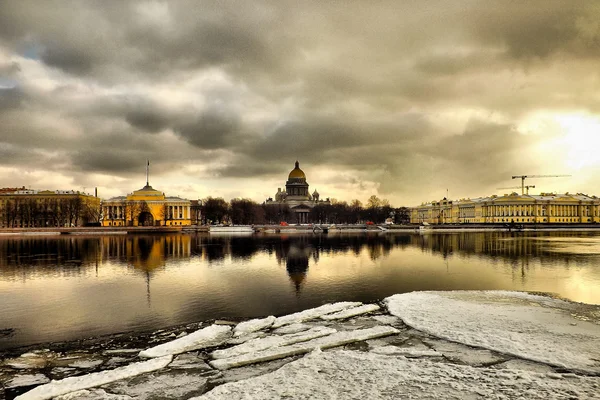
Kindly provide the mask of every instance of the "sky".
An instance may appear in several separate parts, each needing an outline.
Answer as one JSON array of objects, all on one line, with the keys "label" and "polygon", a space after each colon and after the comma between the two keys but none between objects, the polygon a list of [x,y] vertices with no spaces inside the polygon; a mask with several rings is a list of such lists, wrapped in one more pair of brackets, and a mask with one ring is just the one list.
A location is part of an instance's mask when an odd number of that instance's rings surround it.
[{"label": "sky", "polygon": [[46,1],[0,0],[0,187],[26,187],[34,189],[73,189],[92,193],[97,186],[100,198],[124,195],[145,186],[146,162],[150,159],[150,184],[168,195],[196,199],[209,196],[250,198],[260,203],[282,188],[297,159],[306,174],[311,193],[316,188],[323,198],[366,201],[373,194],[398,206],[410,206],[445,197],[456,199],[508,193],[521,182],[512,175],[550,174],[570,177],[528,179],[532,193],[548,192],[600,194],[600,4],[596,1],[475,1],[266,1]]}]

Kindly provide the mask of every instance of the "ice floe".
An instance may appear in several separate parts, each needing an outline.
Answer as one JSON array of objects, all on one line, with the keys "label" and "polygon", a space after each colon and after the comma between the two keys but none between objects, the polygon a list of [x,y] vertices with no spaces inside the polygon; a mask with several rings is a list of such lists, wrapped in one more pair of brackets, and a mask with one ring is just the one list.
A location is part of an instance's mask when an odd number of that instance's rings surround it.
[{"label": "ice floe", "polygon": [[11,388],[44,384],[50,381],[45,375],[41,374],[30,374],[28,375],[18,375],[11,379],[5,383],[5,387],[10,389]]},{"label": "ice floe", "polygon": [[210,361],[210,365],[218,369],[227,369],[255,363],[269,361],[286,357],[299,355],[308,353],[316,349],[326,349],[343,345],[359,341],[363,341],[394,334],[398,332],[396,329],[388,326],[381,326],[371,328],[340,332],[333,333],[327,336],[300,343],[284,346],[273,347],[265,350],[251,353],[243,354],[239,356]]},{"label": "ice floe", "polygon": [[400,318],[407,324],[416,329],[447,340],[484,348],[530,360],[584,372],[600,373],[600,327],[592,322],[576,320],[569,314],[572,304],[556,299],[516,292],[476,292],[464,291],[462,292],[416,292],[396,295],[385,299],[389,311]]},{"label": "ice floe", "polygon": [[377,311],[381,308],[377,305],[373,304],[368,304],[346,309],[332,314],[321,315],[323,316],[319,317],[324,320],[328,320],[345,319],[372,312]]},{"label": "ice floe", "polygon": [[336,350],[328,352],[314,352],[305,357],[285,365],[276,371],[262,376],[241,381],[224,384],[193,400],[228,399],[273,399],[284,398],[307,399],[367,399],[371,400],[407,398],[414,399],[460,399],[475,398],[518,399],[595,398],[598,394],[598,378],[573,375],[557,375],[555,380],[544,374],[518,370],[499,370],[435,362],[428,359],[411,359],[354,351]]},{"label": "ice floe", "polygon": [[331,334],[336,332],[336,330],[328,327],[316,327],[307,331],[281,336],[274,335],[263,338],[253,339],[236,346],[221,350],[217,350],[212,353],[211,356],[216,359],[226,358],[239,356],[243,354],[251,353],[275,347],[296,344],[294,343],[304,342]]},{"label": "ice floe", "polygon": [[165,356],[146,361],[135,363],[122,367],[110,370],[75,377],[71,377],[41,385],[17,397],[18,400],[37,400],[50,399],[57,396],[67,394],[71,392],[92,388],[123,379],[164,368],[171,362],[173,356]]},{"label": "ice floe", "polygon": [[319,307],[310,309],[280,317],[275,320],[272,326],[274,329],[288,324],[300,323],[309,320],[318,318],[324,315],[338,312],[350,308],[360,306],[363,304],[359,302],[337,302],[339,303],[326,304]]},{"label": "ice floe", "polygon": [[239,323],[234,329],[233,333],[234,337],[241,336],[250,333],[265,329],[271,326],[275,321],[277,317],[271,316],[265,318],[259,319],[254,319],[247,321]]},{"label": "ice floe", "polygon": [[231,335],[231,327],[224,325],[213,325],[199,330],[181,338],[162,344],[140,352],[139,356],[143,358],[148,358],[159,357],[167,355],[174,355],[190,351],[219,345],[225,342]]}]

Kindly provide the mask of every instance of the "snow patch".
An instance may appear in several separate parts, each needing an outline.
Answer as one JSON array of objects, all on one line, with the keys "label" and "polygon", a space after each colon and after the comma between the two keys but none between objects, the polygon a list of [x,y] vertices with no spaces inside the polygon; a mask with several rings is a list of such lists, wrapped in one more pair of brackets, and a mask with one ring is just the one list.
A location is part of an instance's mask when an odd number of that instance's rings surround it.
[{"label": "snow patch", "polygon": [[69,367],[84,369],[89,369],[94,368],[102,364],[104,360],[80,360],[75,362],[68,364],[68,368]]},{"label": "snow patch", "polygon": [[408,347],[399,347],[390,345],[373,348],[370,352],[377,354],[383,355],[394,356],[404,356],[408,358],[415,357],[442,357],[442,354],[430,349],[423,349]]},{"label": "snow patch", "polygon": [[516,292],[495,291],[485,292],[459,291],[455,292],[417,292],[395,295],[384,299],[390,312],[412,327],[438,337],[472,346],[476,346],[538,362],[588,373],[600,373],[600,327],[590,322],[578,321],[576,326],[572,325],[574,319],[569,313],[573,308],[573,304],[551,298]]},{"label": "snow patch", "polygon": [[224,325],[212,325],[208,327],[192,333],[186,336],[151,348],[140,352],[139,356],[143,358],[150,358],[159,357],[167,355],[174,355],[190,351],[219,345],[225,342],[231,336],[231,327]]},{"label": "snow patch", "polygon": [[71,377],[41,385],[17,397],[18,400],[37,400],[50,399],[57,396],[73,392],[100,386],[108,383],[164,368],[171,362],[173,356],[166,356],[146,361],[135,363],[112,370],[103,371],[76,377]]}]

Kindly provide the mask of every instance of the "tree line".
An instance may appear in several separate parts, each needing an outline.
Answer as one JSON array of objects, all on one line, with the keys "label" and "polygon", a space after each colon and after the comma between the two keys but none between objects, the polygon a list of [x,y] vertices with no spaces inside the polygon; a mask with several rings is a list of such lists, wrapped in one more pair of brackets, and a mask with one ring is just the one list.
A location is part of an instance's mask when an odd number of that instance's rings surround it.
[{"label": "tree line", "polygon": [[[229,224],[240,225],[265,224],[296,223],[294,211],[285,204],[264,203],[260,204],[248,199],[233,199],[229,202],[220,197],[209,197],[202,200],[201,210],[202,214],[202,223],[209,224]],[[314,223],[341,224],[357,224],[370,222],[377,223],[383,223],[387,220],[396,224],[402,224],[409,223],[410,217],[409,209],[405,207],[396,208],[390,205],[389,201],[373,195],[367,200],[365,205],[360,201],[356,199],[349,203],[332,199],[329,204],[325,203],[319,203],[312,208],[309,213],[309,222]]]},{"label": "tree line", "polygon": [[17,198],[5,200],[0,211],[0,225],[4,227],[54,227],[75,226],[84,225],[90,222],[97,222],[100,214],[100,209],[97,205],[91,204],[85,201],[80,197],[74,197],[70,198],[47,198],[43,199],[25,198]]}]

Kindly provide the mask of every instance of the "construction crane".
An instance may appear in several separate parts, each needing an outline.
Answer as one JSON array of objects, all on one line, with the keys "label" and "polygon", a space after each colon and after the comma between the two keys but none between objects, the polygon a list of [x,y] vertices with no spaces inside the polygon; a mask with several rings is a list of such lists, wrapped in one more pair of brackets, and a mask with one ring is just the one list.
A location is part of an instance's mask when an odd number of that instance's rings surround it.
[{"label": "construction crane", "polygon": [[[526,189],[526,193],[528,196],[529,192],[529,188],[535,188],[535,185],[525,185],[524,188]],[[517,189],[522,188],[519,186],[515,186],[513,187],[509,187],[497,188],[498,190],[505,189]]]},{"label": "construction crane", "polygon": [[559,177],[569,177],[572,175],[519,175],[515,176],[512,176],[512,179],[521,178],[522,184],[521,183],[522,194],[525,194],[525,179],[528,178],[538,178]]}]

